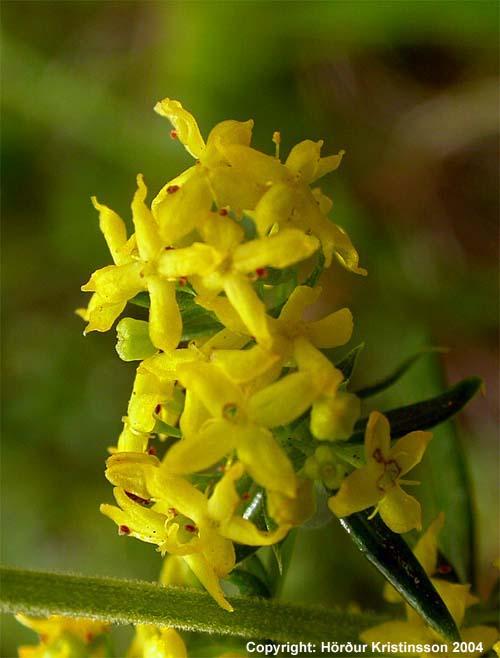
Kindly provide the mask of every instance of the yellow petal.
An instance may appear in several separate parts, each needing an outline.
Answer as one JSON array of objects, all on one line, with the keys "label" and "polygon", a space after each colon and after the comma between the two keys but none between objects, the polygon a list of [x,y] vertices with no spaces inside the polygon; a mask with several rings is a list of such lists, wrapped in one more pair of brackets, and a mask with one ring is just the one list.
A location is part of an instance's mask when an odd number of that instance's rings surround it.
[{"label": "yellow petal", "polygon": [[154,415],[155,410],[157,406],[163,404],[169,400],[173,392],[173,381],[161,381],[155,375],[148,371],[139,367],[136,374],[134,385],[128,408],[128,418],[132,429],[136,431],[148,433],[152,431],[156,421]]},{"label": "yellow petal", "polygon": [[156,457],[140,452],[135,453],[131,452],[124,452],[122,453],[116,453],[107,459],[105,476],[112,484],[126,491],[134,494],[145,500],[149,500],[151,496],[148,484],[154,476],[154,469],[158,467],[160,462]]},{"label": "yellow petal", "polygon": [[102,268],[93,273],[88,283],[81,287],[82,291],[98,292],[102,299],[109,304],[115,304],[122,303],[132,298],[139,292],[145,288],[145,283],[142,271],[143,265],[139,262],[132,262],[122,265],[113,265]]},{"label": "yellow petal", "polygon": [[233,332],[244,334],[248,334],[248,331],[239,314],[234,308],[228,298],[220,296],[212,297],[198,295],[195,299],[196,303],[202,307],[213,312],[224,326]]},{"label": "yellow petal", "polygon": [[347,307],[330,314],[321,320],[310,322],[305,325],[305,334],[314,345],[320,348],[332,348],[343,345],[349,341],[351,337],[353,329],[353,320],[351,311]]},{"label": "yellow petal", "polygon": [[154,218],[151,212],[145,203],[147,193],[147,189],[142,174],[137,175],[137,184],[138,188],[134,196],[131,208],[132,208],[133,220],[135,229],[137,246],[139,251],[140,258],[145,261],[154,259],[162,248],[162,242],[159,236],[158,227]]},{"label": "yellow petal", "polygon": [[220,530],[221,534],[235,542],[249,546],[269,546],[277,543],[286,537],[291,526],[283,525],[272,531],[264,531],[260,530],[249,520],[239,517],[234,517],[220,526]]},{"label": "yellow petal", "polygon": [[297,483],[292,465],[286,454],[269,431],[260,427],[249,425],[245,427],[236,427],[234,433],[237,444],[238,457],[254,480],[270,491],[280,491],[293,498],[296,494]]},{"label": "yellow petal", "polygon": [[188,348],[181,348],[168,353],[158,354],[144,360],[141,365],[141,370],[148,370],[160,379],[173,381],[178,378],[177,369],[179,365],[199,360],[201,357],[198,351]]},{"label": "yellow petal", "polygon": [[260,199],[255,208],[254,212],[249,213],[255,224],[259,235],[266,236],[273,225],[276,223],[281,227],[287,224],[291,217],[293,209],[294,195],[292,190],[288,184],[283,183],[279,183],[271,186],[268,190]]},{"label": "yellow petal", "polygon": [[117,443],[117,452],[143,452],[147,449],[149,438],[149,433],[140,432],[133,430],[128,421],[128,418],[124,418],[124,426]]},{"label": "yellow petal", "polygon": [[470,584],[464,585],[445,581],[438,579],[432,579],[432,583],[443,600],[450,613],[458,627],[460,628],[463,622],[470,590]]},{"label": "yellow petal", "polygon": [[354,426],[360,415],[360,400],[353,394],[342,392],[338,392],[334,397],[324,396],[314,402],[311,412],[311,432],[317,439],[324,440],[338,440],[347,439],[351,436]]},{"label": "yellow petal", "polygon": [[462,641],[478,646],[481,642],[483,646],[483,651],[468,651],[468,654],[473,658],[477,656],[481,656],[493,647],[498,656],[500,653],[500,646],[494,646],[496,640],[498,640],[499,634],[496,628],[485,626],[476,626],[468,628],[462,629],[460,631]]},{"label": "yellow petal", "polygon": [[178,378],[184,387],[193,392],[213,416],[221,418],[227,413],[232,412],[244,407],[244,399],[241,389],[226,376],[215,364],[201,363],[195,363],[178,366]]},{"label": "yellow petal", "polygon": [[203,555],[194,554],[192,555],[188,555],[184,558],[191,569],[208,592],[221,607],[231,613],[234,609],[226,599],[214,570]]},{"label": "yellow petal", "polygon": [[123,311],[126,305],[126,301],[115,303],[107,303],[100,294],[94,293],[91,298],[87,309],[79,309],[76,313],[88,322],[84,332],[86,334],[92,331],[104,332],[109,330],[117,318]]},{"label": "yellow petal", "polygon": [[319,160],[313,179],[310,182],[317,180],[325,175],[334,171],[339,167],[346,151],[342,150],[339,153],[324,157]]},{"label": "yellow petal", "polygon": [[377,482],[383,470],[379,464],[373,462],[354,471],[343,481],[337,494],[329,499],[328,504],[330,509],[339,517],[347,516],[356,512],[361,511],[377,504],[383,494],[377,486]]},{"label": "yellow petal", "polygon": [[313,480],[301,479],[298,480],[298,486],[297,495],[292,498],[288,497],[277,491],[271,491],[267,493],[267,507],[270,517],[279,525],[299,526],[309,519],[315,512],[316,507]]},{"label": "yellow petal", "polygon": [[205,143],[201,135],[197,124],[193,116],[183,108],[180,102],[166,98],[157,103],[154,108],[157,113],[167,118],[172,124],[177,134],[177,137],[191,155],[196,158],[200,157],[205,147]]},{"label": "yellow petal", "polygon": [[173,249],[166,251],[159,256],[158,267],[159,273],[168,278],[173,280],[182,277],[197,274],[202,276],[210,273],[218,265],[220,258],[217,251],[210,246],[200,243],[195,243],[190,246],[185,248]]},{"label": "yellow petal", "polygon": [[199,431],[201,427],[210,417],[208,410],[191,389],[186,391],[184,408],[179,424],[183,436],[187,438],[193,436]]},{"label": "yellow petal", "polygon": [[297,286],[293,291],[283,307],[280,314],[279,318],[286,323],[297,323],[302,320],[305,309],[315,303],[319,297],[322,291],[322,288],[318,286],[314,288],[306,286]]},{"label": "yellow petal", "polygon": [[266,313],[265,305],[259,298],[248,280],[241,275],[234,274],[224,276],[224,289],[229,300],[232,305],[238,313],[250,334],[259,342],[267,345],[271,341]]},{"label": "yellow petal", "polygon": [[399,485],[395,485],[388,490],[380,501],[378,510],[382,519],[390,529],[397,533],[404,533],[409,531],[414,528],[421,530],[421,508],[419,502],[413,497],[404,492]]},{"label": "yellow petal", "polygon": [[115,264],[122,264],[126,259],[121,252],[127,240],[127,234],[125,224],[118,214],[105,205],[99,203],[96,197],[92,197],[91,200],[95,208],[99,213],[99,223],[100,229],[103,234],[112,257]]},{"label": "yellow petal", "polygon": [[[406,621],[390,621],[365,630],[359,635],[362,641],[369,644],[373,642],[392,643],[398,644],[405,641],[409,644],[423,644],[427,643],[432,644],[432,637],[423,623],[418,625],[412,624]],[[406,653],[406,655],[422,655],[418,653]]]},{"label": "yellow petal", "polygon": [[293,147],[285,163],[287,167],[295,174],[301,177],[304,182],[308,183],[314,179],[320,158],[320,153],[323,141],[314,142],[310,140],[304,140]]},{"label": "yellow petal", "polygon": [[[224,474],[221,480],[215,485],[214,490],[208,502],[207,507],[210,517],[220,523],[228,521],[233,515],[236,509],[241,502],[240,497],[235,487],[235,482],[243,476],[244,470],[243,464],[239,463],[234,463]],[[229,427],[229,432],[231,432],[231,427]],[[223,430],[228,431],[228,427]]]},{"label": "yellow petal", "polygon": [[166,352],[170,352],[176,348],[182,336],[182,318],[176,300],[175,284],[156,275],[152,275],[147,278],[147,283],[150,299],[149,322],[149,332],[152,344],[158,348]]},{"label": "yellow petal", "polygon": [[365,433],[365,454],[367,462],[375,459],[380,462],[380,458],[377,459],[377,451],[379,451],[382,459],[389,460],[391,439],[390,438],[390,426],[386,416],[376,411],[370,413]]},{"label": "yellow petal", "polygon": [[240,245],[234,251],[233,260],[234,266],[237,271],[244,273],[254,272],[259,269],[268,266],[279,268],[284,268],[308,258],[318,249],[319,243],[315,237],[306,235],[301,231],[296,229],[284,229],[272,237],[259,238]]},{"label": "yellow petal", "polygon": [[247,146],[236,144],[230,145],[222,145],[220,149],[224,157],[232,166],[236,168],[241,175],[249,178],[259,184],[266,185],[272,182],[286,181],[290,179],[290,174],[286,167],[280,163],[277,159],[255,150]]},{"label": "yellow petal", "polygon": [[432,432],[416,431],[408,434],[397,441],[390,452],[390,458],[395,460],[401,470],[401,476],[409,471],[420,462],[426,449],[428,444],[432,437]]},{"label": "yellow petal", "polygon": [[206,150],[203,156],[203,163],[207,166],[212,166],[221,160],[223,153],[220,148],[232,144],[240,144],[246,146],[250,146],[254,121],[250,120],[243,122],[232,120],[226,120],[216,125],[212,130],[208,136]]},{"label": "yellow petal", "polygon": [[234,445],[234,440],[232,434],[232,426],[224,420],[208,420],[197,433],[181,440],[174,444],[168,451],[163,462],[163,467],[166,472],[174,474],[188,474],[207,469],[217,463],[224,457],[232,452]]},{"label": "yellow petal", "polygon": [[145,542],[150,543],[157,544],[161,543],[166,534],[164,525],[165,523],[165,516],[134,502],[127,496],[123,490],[115,488],[113,492],[117,502],[122,509],[110,505],[104,504],[100,506],[100,511],[105,515],[112,519],[119,526],[125,526],[130,532],[129,534]]},{"label": "yellow petal", "polygon": [[223,349],[214,350],[210,359],[222,368],[229,378],[239,383],[247,382],[261,375],[273,366],[280,359],[279,355],[269,353],[258,345],[247,350]]},{"label": "yellow petal", "polygon": [[202,236],[204,241],[212,246],[218,251],[226,253],[230,253],[244,238],[244,232],[241,226],[227,216],[222,216],[216,213],[210,213],[205,222],[199,227],[199,231]]},{"label": "yellow petal", "polygon": [[208,175],[210,181],[216,204],[220,208],[230,207],[238,217],[244,211],[248,211],[255,208],[266,188],[262,185],[244,176],[239,172],[231,167],[223,165],[209,170]]},{"label": "yellow petal", "polygon": [[248,412],[253,421],[258,424],[270,428],[288,424],[301,415],[309,408],[317,394],[310,382],[310,376],[306,373],[297,372],[286,376],[254,394],[248,403]]},{"label": "yellow petal", "polygon": [[440,513],[429,526],[424,534],[420,538],[415,546],[414,553],[420,563],[425,570],[426,574],[430,576],[434,574],[437,568],[438,544],[438,535],[444,525],[444,514]]},{"label": "yellow petal", "polygon": [[316,398],[319,394],[324,395],[334,396],[343,379],[343,375],[340,370],[334,367],[330,360],[305,338],[298,336],[293,343],[293,355],[299,369],[305,373],[308,373],[311,390],[314,390]]},{"label": "yellow petal", "polygon": [[205,222],[210,210],[212,202],[212,194],[205,173],[198,168],[184,183],[175,183],[171,182],[163,188],[153,202],[152,207],[153,214],[159,226],[159,230],[164,244],[173,245],[186,236],[198,226]]}]

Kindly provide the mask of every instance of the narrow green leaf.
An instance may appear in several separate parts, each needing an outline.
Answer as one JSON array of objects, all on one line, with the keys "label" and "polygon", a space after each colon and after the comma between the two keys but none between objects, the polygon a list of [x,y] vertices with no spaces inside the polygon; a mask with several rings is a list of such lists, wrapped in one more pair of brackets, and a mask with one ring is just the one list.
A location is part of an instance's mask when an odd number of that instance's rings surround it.
[{"label": "narrow green leaf", "polygon": [[148,308],[148,310],[150,305],[149,294],[146,292],[140,292],[134,297],[129,300],[129,302],[133,304],[144,308]]},{"label": "narrow green leaf", "polygon": [[153,433],[158,434],[165,434],[172,437],[178,438],[182,438],[182,433],[180,429],[169,424],[161,420],[157,419],[155,425],[153,429]]},{"label": "narrow green leaf", "polygon": [[232,613],[222,610],[204,591],[162,586],[154,583],[106,578],[100,578],[22,570],[2,567],[0,573],[2,584],[0,595],[0,609],[4,612],[16,613],[20,612],[36,616],[55,614],[88,617],[117,624],[151,624],[159,626],[170,626],[186,630],[252,638],[268,638],[275,641],[321,641],[333,637],[338,641],[354,641],[365,628],[381,623],[388,618],[372,614],[350,614],[320,607],[307,607],[267,600],[236,597],[231,599],[236,611]]},{"label": "narrow green leaf", "polygon": [[[463,380],[438,396],[413,404],[383,412],[389,420],[391,428],[391,438],[396,439],[412,431],[429,429],[445,421],[457,413],[471,400],[481,387],[483,381],[475,376]],[[362,443],[364,439],[364,432],[368,419],[364,418],[358,421],[355,426],[355,433],[349,438],[349,443]]]},{"label": "narrow green leaf", "polygon": [[422,356],[438,352],[445,352],[446,348],[434,347],[430,347],[428,348],[424,348],[415,354],[404,360],[394,371],[384,378],[373,384],[362,388],[355,392],[357,396],[363,399],[377,394],[387,389],[399,380]]},{"label": "narrow green leaf", "polygon": [[392,532],[382,521],[378,515],[369,521],[370,510],[350,515],[340,519],[340,523],[363,554],[384,576],[402,596],[410,606],[414,608],[433,629],[449,641],[459,641],[460,637],[457,627],[451,615],[420,564],[401,535]]}]

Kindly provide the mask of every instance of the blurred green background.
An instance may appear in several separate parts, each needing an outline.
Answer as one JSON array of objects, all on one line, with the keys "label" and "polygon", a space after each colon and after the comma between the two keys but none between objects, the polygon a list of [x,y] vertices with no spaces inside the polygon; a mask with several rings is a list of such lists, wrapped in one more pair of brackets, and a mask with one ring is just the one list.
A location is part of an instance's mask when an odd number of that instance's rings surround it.
[{"label": "blurred green background", "polygon": [[[356,333],[352,343],[367,342],[356,378],[361,385],[385,374],[421,345],[448,346],[448,355],[422,361],[391,392],[372,401],[381,410],[421,399],[471,373],[485,378],[486,397],[475,400],[460,417],[456,437],[465,450],[475,513],[475,587],[487,597],[495,579],[491,564],[498,551],[497,497],[498,303],[497,274],[498,220],[498,4],[494,2],[373,2],[8,2],[2,2],[3,81],[2,98],[3,341],[2,562],[14,566],[155,579],[160,558],[149,545],[118,537],[113,524],[98,513],[98,503],[112,499],[103,472],[106,447],[115,442],[133,378],[133,366],[121,363],[114,350],[114,332],[82,336],[83,324],[72,311],[87,302],[79,289],[93,270],[110,262],[88,197],[93,194],[128,218],[137,171],[144,174],[152,195],[171,177],[191,164],[187,152],[169,138],[169,124],[151,111],[160,97],[177,98],[195,114],[205,137],[214,123],[227,118],[256,119],[254,144],[272,153],[271,132],[281,129],[283,154],[298,140],[325,138],[325,152],[348,151],[340,170],[323,181],[323,191],[334,196],[334,219],[349,231],[370,277],[361,280],[334,267],[325,279],[325,308],[347,303],[355,313]],[[283,596],[294,600],[375,608],[381,606],[381,582],[334,522],[321,530],[302,531]],[[1,656],[14,656],[17,643],[35,638],[6,616],[3,626]],[[427,458],[428,477],[437,481],[453,460],[452,451],[437,459]],[[435,440],[454,433],[452,426],[437,431]]]}]

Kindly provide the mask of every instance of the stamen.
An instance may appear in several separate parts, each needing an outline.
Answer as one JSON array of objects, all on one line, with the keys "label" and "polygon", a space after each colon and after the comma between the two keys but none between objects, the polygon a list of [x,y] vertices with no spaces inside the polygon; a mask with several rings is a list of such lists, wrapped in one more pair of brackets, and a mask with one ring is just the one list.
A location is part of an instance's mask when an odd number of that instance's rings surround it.
[{"label": "stamen", "polygon": [[158,415],[161,412],[162,406],[161,404],[157,404],[154,410],[154,413]]},{"label": "stamen", "polygon": [[281,135],[279,131],[275,131],[272,136],[272,140],[276,147],[275,150],[275,156],[278,160],[280,156],[280,151]]},{"label": "stamen", "polygon": [[187,284],[188,280],[189,279],[185,276],[180,276],[178,280],[178,284],[183,287],[184,286]]},{"label": "stamen", "polygon": [[130,498],[132,501],[136,502],[141,505],[146,506],[150,504],[150,500],[146,499],[143,498],[131,492],[127,491],[125,491],[125,493],[129,499]]},{"label": "stamen", "polygon": [[150,447],[149,449],[148,447],[147,454],[149,455],[156,456],[157,452],[157,451],[155,447]]},{"label": "stamen", "polygon": [[170,133],[170,137],[174,140],[178,139],[178,135],[176,131],[175,130],[171,130]]},{"label": "stamen", "polygon": [[120,525],[118,529],[119,536],[120,535],[129,535],[131,532],[130,528],[128,526],[124,525]]},{"label": "stamen", "polygon": [[172,194],[178,191],[181,188],[177,185],[171,185],[166,190],[168,194]]},{"label": "stamen", "polygon": [[218,212],[219,215],[222,216],[227,216],[228,214],[228,210],[224,208],[221,208]]},{"label": "stamen", "polygon": [[241,498],[245,501],[250,499],[250,497],[251,497],[249,492],[246,492],[242,494]]},{"label": "stamen", "polygon": [[168,509],[168,514],[173,517],[177,516],[178,514],[178,512],[175,507],[174,509],[173,507]]},{"label": "stamen", "polygon": [[193,533],[197,532],[197,528],[195,525],[191,524],[186,524],[184,527],[184,529],[188,532]]},{"label": "stamen", "polygon": [[268,276],[268,272],[267,268],[257,268],[255,271],[257,278],[264,278]]}]

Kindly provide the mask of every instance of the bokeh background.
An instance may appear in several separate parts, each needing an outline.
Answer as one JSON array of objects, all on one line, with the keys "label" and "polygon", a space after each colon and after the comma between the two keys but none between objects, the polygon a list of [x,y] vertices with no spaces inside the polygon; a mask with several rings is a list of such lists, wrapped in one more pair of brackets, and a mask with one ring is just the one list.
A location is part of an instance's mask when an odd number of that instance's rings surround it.
[{"label": "bokeh background", "polygon": [[[365,340],[356,382],[371,383],[423,345],[448,346],[448,354],[424,359],[397,386],[371,403],[381,409],[426,398],[466,375],[479,374],[486,382],[486,396],[473,402],[456,422],[438,430],[435,441],[443,440],[441,454],[427,458],[427,491],[455,460],[454,445],[464,450],[475,521],[474,581],[476,590],[487,598],[496,578],[491,563],[498,551],[497,444],[498,300],[497,277],[498,219],[498,3],[492,2],[363,1],[297,2],[3,2],[2,6],[3,75],[2,102],[3,343],[2,562],[14,566],[151,579],[157,576],[159,557],[149,546],[117,536],[114,525],[98,513],[99,502],[111,500],[111,489],[102,476],[107,446],[115,442],[133,378],[133,365],[120,362],[114,350],[115,333],[82,335],[82,321],[73,312],[86,298],[78,289],[92,271],[109,261],[89,197],[93,194],[128,218],[136,172],[143,172],[152,193],[190,163],[188,154],[169,138],[169,124],[152,112],[153,103],[165,96],[178,99],[196,115],[205,136],[214,123],[227,118],[255,118],[255,145],[272,153],[271,132],[281,130],[283,152],[303,138],[325,138],[327,152],[348,151],[340,170],[323,181],[324,192],[333,195],[335,220],[349,231],[371,275],[363,280],[334,267],[324,281],[324,308],[348,303],[356,318],[354,345]],[[381,581],[334,522],[324,528],[300,532],[292,568],[282,595],[293,600],[374,608],[382,606]],[[17,642],[34,640],[33,634],[4,617],[1,656],[14,656]]]}]

